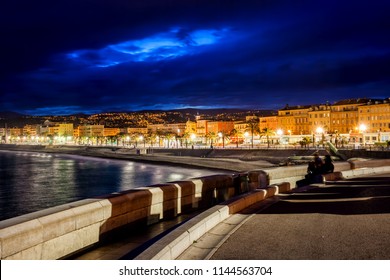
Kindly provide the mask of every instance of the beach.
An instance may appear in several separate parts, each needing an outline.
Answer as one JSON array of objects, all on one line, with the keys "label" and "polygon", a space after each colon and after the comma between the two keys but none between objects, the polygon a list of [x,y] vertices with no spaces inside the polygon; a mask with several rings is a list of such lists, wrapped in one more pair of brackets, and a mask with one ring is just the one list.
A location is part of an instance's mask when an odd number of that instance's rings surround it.
[{"label": "beach", "polygon": [[[0,150],[17,151],[48,153],[71,154],[76,155],[94,157],[115,159],[166,165],[213,169],[217,171],[220,170],[236,172],[241,172],[250,170],[274,167],[278,166],[278,159],[273,161],[262,159],[258,156],[255,156],[255,151],[248,152],[243,150],[231,151],[227,152],[222,150],[219,152],[210,151],[210,149],[199,149],[195,150],[187,149],[141,149],[114,147],[78,146],[56,145],[49,146],[37,145],[24,145],[0,144]],[[264,156],[268,159],[270,157]]]}]

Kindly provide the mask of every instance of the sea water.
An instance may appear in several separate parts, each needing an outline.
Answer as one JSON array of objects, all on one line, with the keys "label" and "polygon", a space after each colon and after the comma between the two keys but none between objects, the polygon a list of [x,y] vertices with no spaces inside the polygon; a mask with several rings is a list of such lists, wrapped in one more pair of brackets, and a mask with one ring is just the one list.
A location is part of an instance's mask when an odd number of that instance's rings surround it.
[{"label": "sea water", "polygon": [[184,168],[135,162],[122,160],[114,160],[70,155],[27,152],[0,151],[0,220],[6,219],[86,198],[90,198],[131,189],[138,187],[179,180],[184,180],[218,173],[216,171],[200,169]]}]

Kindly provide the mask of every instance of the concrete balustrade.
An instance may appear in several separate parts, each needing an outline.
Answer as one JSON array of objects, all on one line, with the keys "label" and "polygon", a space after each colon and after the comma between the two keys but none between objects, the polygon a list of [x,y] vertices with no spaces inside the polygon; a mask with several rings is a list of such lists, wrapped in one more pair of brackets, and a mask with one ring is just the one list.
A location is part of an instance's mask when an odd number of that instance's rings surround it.
[{"label": "concrete balustrade", "polygon": [[367,168],[374,167],[389,166],[390,164],[390,159],[377,159],[373,160],[361,160],[349,161],[349,162],[351,166],[350,170],[351,169]]},{"label": "concrete balustrade", "polygon": [[56,259],[61,258],[101,241],[112,233],[125,227],[149,225],[184,213],[189,213],[196,210],[209,208],[218,203],[234,197],[240,187],[233,184],[233,177],[229,175],[214,175],[181,182],[174,182],[135,189],[102,197],[96,199],[66,204],[51,211],[41,211],[0,222],[0,259]]},{"label": "concrete balustrade", "polygon": [[[306,166],[291,166],[287,167],[250,171],[246,174],[216,175],[150,186],[112,194],[94,199],[88,199],[71,203],[25,215],[0,222],[0,259],[59,259],[98,243],[113,233],[126,227],[146,226],[181,214],[203,209],[208,209],[185,224],[187,233],[172,233],[176,239],[167,245],[162,246],[161,240],[157,244],[160,249],[164,248],[158,258],[163,258],[175,256],[182,250],[177,248],[190,244],[211,228],[231,214],[236,213],[257,202],[283,192],[287,192],[296,187],[296,181],[301,180],[306,173]],[[386,166],[390,161],[373,162],[368,161],[335,164],[336,169],[343,172],[326,175],[326,180],[336,179],[382,172],[390,172],[390,166]],[[227,205],[215,205],[229,200]],[[244,191],[248,193],[237,196]]]}]

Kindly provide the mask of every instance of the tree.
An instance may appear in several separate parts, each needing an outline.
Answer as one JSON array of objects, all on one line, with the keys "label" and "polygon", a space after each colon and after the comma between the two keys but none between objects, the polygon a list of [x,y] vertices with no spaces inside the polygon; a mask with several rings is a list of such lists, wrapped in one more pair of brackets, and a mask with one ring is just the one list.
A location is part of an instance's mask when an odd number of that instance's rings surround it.
[{"label": "tree", "polygon": [[246,130],[251,133],[251,146],[253,149],[254,141],[254,134],[260,134],[259,119],[257,118],[251,118],[247,123]]},{"label": "tree", "polygon": [[239,141],[238,139],[240,135],[241,137],[241,133],[235,129],[234,129],[230,131],[229,136],[230,137],[234,138],[236,142],[236,147],[238,148]]},{"label": "tree", "polygon": [[205,135],[206,139],[206,145],[207,143],[207,139],[210,139],[210,146],[213,146],[213,144],[217,136],[214,132],[209,132]]},{"label": "tree", "polygon": [[312,139],[310,137],[306,136],[307,137],[303,137],[301,141],[299,143],[303,149],[304,146],[306,148],[312,141]]},{"label": "tree", "polygon": [[262,137],[263,136],[266,136],[267,142],[267,148],[270,148],[270,144],[269,137],[275,134],[275,133],[272,129],[268,128],[264,128],[261,132]]}]

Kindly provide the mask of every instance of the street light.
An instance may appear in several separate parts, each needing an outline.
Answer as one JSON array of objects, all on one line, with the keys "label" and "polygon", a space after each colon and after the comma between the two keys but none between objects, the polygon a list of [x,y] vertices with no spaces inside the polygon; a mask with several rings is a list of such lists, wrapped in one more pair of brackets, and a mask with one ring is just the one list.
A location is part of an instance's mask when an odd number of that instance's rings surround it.
[{"label": "street light", "polygon": [[281,144],[282,140],[281,142],[281,138],[283,134],[283,130],[282,129],[278,129],[276,132],[277,136],[278,134],[279,140],[279,144]]},{"label": "street light", "polygon": [[249,133],[247,132],[248,131],[244,132],[245,143],[249,143],[248,142]]},{"label": "street light", "polygon": [[[316,132],[318,135],[322,135],[322,142],[324,139],[324,129],[321,127],[317,127]],[[320,140],[317,141],[320,142]]]},{"label": "street light", "polygon": [[143,135],[141,135],[140,137],[139,135],[139,140],[140,142],[144,141],[143,144],[144,142],[144,147],[145,149],[145,139]]},{"label": "street light", "polygon": [[224,134],[221,132],[219,132],[218,135],[221,139],[222,137],[223,149],[225,147],[224,138]]},{"label": "street light", "polygon": [[191,137],[192,146],[191,144],[193,150],[194,148],[194,144],[196,137],[196,136],[193,132],[193,134],[191,134],[190,139]]},{"label": "street light", "polygon": [[319,134],[320,134],[324,132],[323,128],[321,127],[317,127],[316,131],[318,135]]},{"label": "street light", "polygon": [[360,124],[359,127],[359,131],[362,135],[362,142],[364,146],[365,144],[365,135],[364,135],[367,129],[367,126],[364,124]]}]

